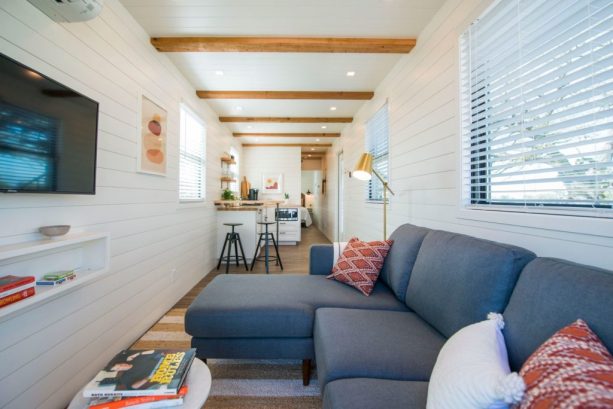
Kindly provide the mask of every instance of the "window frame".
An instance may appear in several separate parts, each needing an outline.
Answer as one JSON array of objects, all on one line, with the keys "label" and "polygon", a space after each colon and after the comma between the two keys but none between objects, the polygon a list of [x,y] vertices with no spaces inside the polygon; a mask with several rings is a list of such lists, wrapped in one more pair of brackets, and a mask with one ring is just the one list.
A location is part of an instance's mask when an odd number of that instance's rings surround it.
[{"label": "window frame", "polygon": [[[207,190],[206,179],[207,153],[207,131],[206,122],[192,109],[186,103],[181,103],[179,113],[179,145],[178,143],[179,162],[177,184],[177,195],[179,204],[183,207],[204,205],[206,198],[206,188]],[[188,114],[195,122],[202,126],[203,137],[202,154],[200,158],[201,166],[201,176],[202,180],[201,193],[201,197],[196,199],[183,199],[181,196],[181,162],[182,158],[183,122],[183,117],[184,113]]]},{"label": "window frame", "polygon": [[[502,1],[496,0],[475,12],[476,16],[470,19],[466,27],[458,31],[458,35],[456,59],[456,73],[458,73],[458,122],[459,132],[458,181],[460,185],[460,197],[458,203],[458,210],[456,216],[461,219],[474,220],[513,225],[588,234],[611,237],[610,230],[613,225],[613,209],[609,207],[595,207],[576,205],[560,205],[556,204],[534,205],[522,205],[500,202],[490,204],[482,203],[474,203],[472,177],[472,161],[467,161],[464,157],[466,151],[471,149],[473,139],[470,134],[466,134],[467,123],[472,125],[470,109],[466,111],[466,100],[470,101],[470,89],[466,87],[466,75],[463,71],[462,65],[464,60],[463,38],[473,24],[481,19]],[[561,215],[565,224],[552,226],[552,216],[558,224]],[[488,186],[483,194],[488,195],[490,191]]]}]

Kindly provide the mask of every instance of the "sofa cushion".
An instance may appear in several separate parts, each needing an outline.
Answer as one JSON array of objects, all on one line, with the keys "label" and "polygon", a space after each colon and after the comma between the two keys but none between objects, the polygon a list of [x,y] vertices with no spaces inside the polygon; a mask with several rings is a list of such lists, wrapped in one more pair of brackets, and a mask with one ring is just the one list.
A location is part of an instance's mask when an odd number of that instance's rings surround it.
[{"label": "sofa cushion", "polygon": [[390,287],[398,299],[404,302],[409,279],[420,247],[424,238],[431,229],[415,226],[408,223],[397,228],[392,234],[389,239],[393,241],[394,243],[387,256],[382,270],[381,271],[380,279]]},{"label": "sofa cushion", "polygon": [[580,319],[558,331],[532,354],[522,367],[520,373],[526,384],[526,393],[518,409],[535,409],[547,407],[563,407],[569,409],[579,409],[588,406],[594,408],[613,407],[613,358],[611,354],[585,322]]},{"label": "sofa cushion", "polygon": [[355,288],[366,296],[370,295],[378,278],[385,259],[393,242],[388,240],[382,241],[363,242],[356,238],[352,238],[348,243],[332,269],[332,273],[326,277],[346,284]]},{"label": "sofa cushion", "polygon": [[187,310],[185,321],[186,330],[191,336],[209,338],[233,338],[312,337],[314,314],[316,307],[351,307],[368,309],[407,310],[406,306],[397,300],[389,288],[383,284],[378,283],[369,297],[365,297],[354,289],[342,284],[325,278],[325,276],[295,275],[234,274],[218,276],[200,293]]},{"label": "sofa cushion", "polygon": [[489,312],[502,312],[506,305],[522,268],[536,256],[529,251],[514,246],[483,240],[468,236],[441,231],[430,231],[424,239],[411,274],[406,297],[406,304],[446,337],[450,337],[461,328],[484,319]]},{"label": "sofa cushion", "polygon": [[526,266],[514,290],[504,315],[506,325],[504,331],[511,369],[517,371],[533,352],[559,329],[578,319],[583,319],[600,338],[609,350],[613,352],[613,326],[610,321],[613,316],[613,272],[597,268],[551,258],[537,258]]},{"label": "sofa cushion", "polygon": [[510,372],[502,330],[504,323],[501,314],[493,313],[488,315],[488,319],[463,328],[447,340],[439,353],[429,381],[428,396],[428,409],[506,408],[510,403],[519,403],[524,391],[524,382],[516,372]]},{"label": "sofa cushion", "polygon": [[314,333],[314,340],[318,379],[321,386],[336,379],[359,377],[416,381],[428,381],[438,353],[446,339],[413,312],[363,310],[357,309],[319,308],[316,313]]},{"label": "sofa cushion", "polygon": [[332,244],[315,244],[310,247],[309,256],[309,274],[314,275],[329,275],[335,262],[334,257],[334,250]]},{"label": "sofa cushion", "polygon": [[375,408],[396,409],[424,409],[426,405],[428,382],[421,382],[401,381],[378,379],[355,378],[357,379],[340,379],[327,384],[323,396],[323,409],[371,409]]}]

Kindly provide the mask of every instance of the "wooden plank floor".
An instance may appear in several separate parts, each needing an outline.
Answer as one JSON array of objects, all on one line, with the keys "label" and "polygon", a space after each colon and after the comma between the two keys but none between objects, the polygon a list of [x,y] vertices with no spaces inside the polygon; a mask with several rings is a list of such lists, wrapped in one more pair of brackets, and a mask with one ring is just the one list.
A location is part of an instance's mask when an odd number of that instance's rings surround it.
[{"label": "wooden plank floor", "polygon": [[[225,266],[223,263],[219,271],[214,269],[199,282],[186,294],[155,324],[138,340],[130,348],[137,349],[168,348],[190,348],[189,336],[185,333],[182,319],[173,320],[172,317],[184,317],[186,310],[195,298],[217,275],[225,273]],[[283,272],[273,261],[270,265],[270,274],[308,274],[309,252],[311,244],[326,243],[331,242],[313,225],[308,228],[302,228],[301,242],[294,246],[286,245],[280,246],[279,251],[284,267]],[[249,272],[245,271],[244,265],[238,267],[231,265],[229,273],[249,273],[258,274],[265,273],[264,262],[256,262],[254,270]],[[169,334],[166,339],[152,339],[152,333],[162,333]]]}]

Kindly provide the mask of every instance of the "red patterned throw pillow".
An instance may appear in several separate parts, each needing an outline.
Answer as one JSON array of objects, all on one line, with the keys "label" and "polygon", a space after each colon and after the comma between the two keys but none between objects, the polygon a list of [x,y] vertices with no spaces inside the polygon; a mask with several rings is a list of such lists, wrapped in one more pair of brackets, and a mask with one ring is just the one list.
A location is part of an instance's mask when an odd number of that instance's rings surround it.
[{"label": "red patterned throw pillow", "polygon": [[598,337],[583,320],[578,320],[572,324],[560,330],[537,349],[524,364],[519,373],[526,383],[526,389],[524,397],[518,408],[523,409],[566,408],[570,409],[579,408],[613,408],[613,357]]},{"label": "red patterned throw pillow", "polygon": [[386,256],[393,242],[390,240],[383,241],[363,242],[356,238],[352,238],[347,244],[344,250],[336,262],[332,270],[332,274],[326,277],[354,287],[367,296],[372,292],[375,283],[379,275]]}]

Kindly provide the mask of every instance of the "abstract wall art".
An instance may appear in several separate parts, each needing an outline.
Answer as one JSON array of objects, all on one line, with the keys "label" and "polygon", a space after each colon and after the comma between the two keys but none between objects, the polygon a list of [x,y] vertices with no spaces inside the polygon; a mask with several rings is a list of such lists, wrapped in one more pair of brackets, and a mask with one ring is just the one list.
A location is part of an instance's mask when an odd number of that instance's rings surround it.
[{"label": "abstract wall art", "polygon": [[137,171],[139,172],[165,176],[167,168],[167,111],[161,107],[143,94],[140,103],[140,132],[138,136]]},{"label": "abstract wall art", "polygon": [[264,193],[282,193],[283,189],[282,183],[283,175],[281,174],[263,174],[262,183],[262,189]]}]

